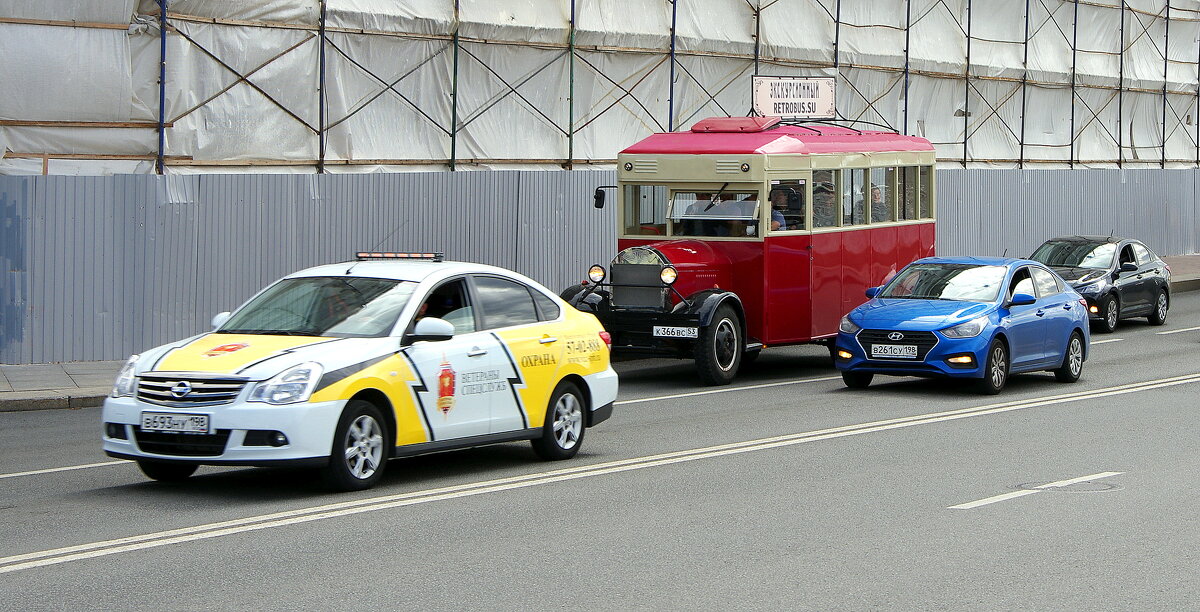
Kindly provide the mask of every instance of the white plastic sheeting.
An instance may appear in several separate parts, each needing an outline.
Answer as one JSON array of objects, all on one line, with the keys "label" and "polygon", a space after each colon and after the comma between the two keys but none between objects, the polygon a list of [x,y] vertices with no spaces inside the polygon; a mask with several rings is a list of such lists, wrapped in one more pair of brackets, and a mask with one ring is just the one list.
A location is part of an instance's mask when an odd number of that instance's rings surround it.
[{"label": "white plastic sheeting", "polygon": [[[1197,76],[1200,63],[1200,0],[894,0],[167,0],[166,79],[160,93],[160,1],[0,1],[0,152],[0,174],[149,172],[161,158],[165,172],[387,172],[436,169],[535,168],[611,164],[618,150],[653,132],[686,128],[704,116],[748,114],[751,75],[837,76],[839,114],[928,137],[944,164],[995,166],[1200,166]],[[160,149],[157,125],[166,124]]]}]

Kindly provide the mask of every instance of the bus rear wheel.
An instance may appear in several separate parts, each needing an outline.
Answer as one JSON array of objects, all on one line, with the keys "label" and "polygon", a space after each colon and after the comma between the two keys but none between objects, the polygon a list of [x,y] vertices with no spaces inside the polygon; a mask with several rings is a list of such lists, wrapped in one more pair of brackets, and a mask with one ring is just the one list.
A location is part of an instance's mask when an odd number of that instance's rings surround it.
[{"label": "bus rear wheel", "polygon": [[707,385],[724,385],[730,383],[736,375],[741,364],[744,348],[740,319],[736,311],[729,304],[718,307],[709,325],[701,329],[694,346],[694,354],[698,374],[702,382]]}]

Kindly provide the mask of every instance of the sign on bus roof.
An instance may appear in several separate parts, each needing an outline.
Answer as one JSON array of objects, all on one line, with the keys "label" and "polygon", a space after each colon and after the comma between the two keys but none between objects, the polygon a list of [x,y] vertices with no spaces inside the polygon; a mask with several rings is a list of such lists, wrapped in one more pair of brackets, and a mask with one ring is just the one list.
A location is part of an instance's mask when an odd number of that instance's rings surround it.
[{"label": "sign on bus roof", "polygon": [[753,76],[752,80],[753,98],[753,109],[757,115],[779,117],[791,119],[831,119],[836,117],[834,92],[835,78],[780,77],[762,76]]}]

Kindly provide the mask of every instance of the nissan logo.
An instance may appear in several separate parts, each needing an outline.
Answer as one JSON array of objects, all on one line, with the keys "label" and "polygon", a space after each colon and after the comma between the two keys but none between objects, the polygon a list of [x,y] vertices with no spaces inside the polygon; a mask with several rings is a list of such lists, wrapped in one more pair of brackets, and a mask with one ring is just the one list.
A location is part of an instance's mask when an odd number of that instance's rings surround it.
[{"label": "nissan logo", "polygon": [[192,387],[188,381],[181,381],[170,389],[170,393],[177,398],[183,398],[192,392]]},{"label": "nissan logo", "polygon": [[888,334],[888,339],[894,342],[899,341],[904,339],[904,334],[897,331],[895,331]]}]

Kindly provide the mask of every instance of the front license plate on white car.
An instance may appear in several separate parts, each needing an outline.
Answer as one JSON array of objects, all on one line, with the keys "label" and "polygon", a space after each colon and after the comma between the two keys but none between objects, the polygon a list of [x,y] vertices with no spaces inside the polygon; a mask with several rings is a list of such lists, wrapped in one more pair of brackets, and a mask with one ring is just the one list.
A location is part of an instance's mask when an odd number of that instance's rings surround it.
[{"label": "front license plate on white car", "polygon": [[694,338],[698,338],[698,328],[694,327],[655,326],[653,326],[652,335],[656,337]]},{"label": "front license plate on white car", "polygon": [[916,345],[890,345],[874,344],[871,348],[871,356],[875,357],[913,359],[917,358],[918,348]]},{"label": "front license plate on white car", "polygon": [[190,414],[143,412],[141,416],[141,431],[148,431],[205,434],[209,433],[209,415],[199,414]]}]

